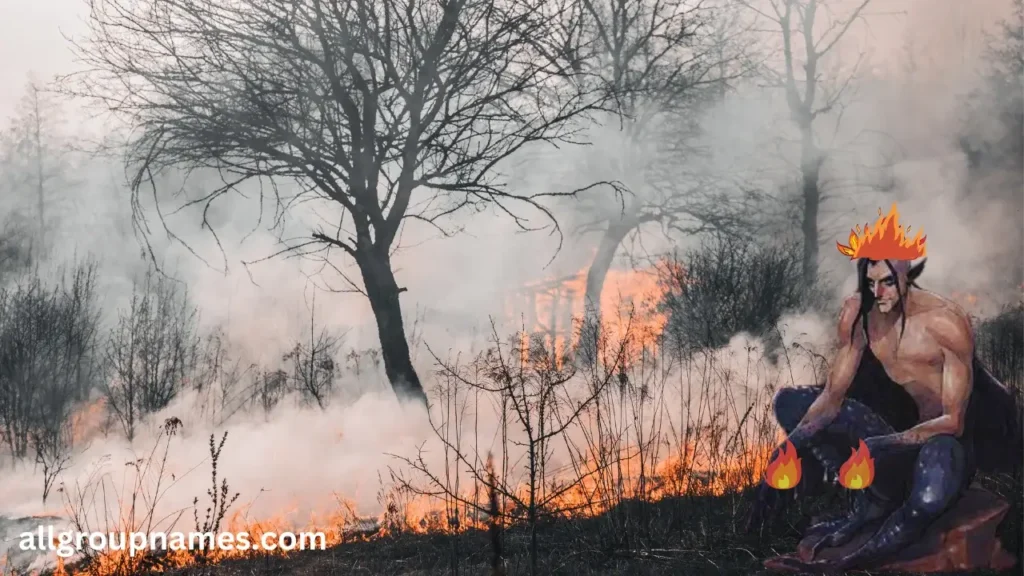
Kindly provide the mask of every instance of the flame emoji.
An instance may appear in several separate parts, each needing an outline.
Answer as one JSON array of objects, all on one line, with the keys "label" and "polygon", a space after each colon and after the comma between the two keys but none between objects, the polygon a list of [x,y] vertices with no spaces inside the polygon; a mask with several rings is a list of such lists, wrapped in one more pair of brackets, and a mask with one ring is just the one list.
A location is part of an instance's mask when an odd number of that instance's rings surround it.
[{"label": "flame emoji", "polygon": [[839,480],[842,486],[849,489],[860,490],[868,487],[873,482],[875,474],[874,461],[871,456],[867,446],[863,440],[860,440],[858,449],[852,451],[851,457],[841,466],[839,474]]},{"label": "flame emoji", "polygon": [[785,445],[781,448],[780,453],[768,466],[766,472],[766,481],[772,488],[783,490],[794,488],[799,482],[801,478],[801,461],[796,455],[796,449],[788,439]]},{"label": "flame emoji", "polygon": [[852,260],[866,258],[876,261],[885,260],[913,260],[926,255],[925,246],[926,236],[919,230],[913,239],[906,239],[911,227],[904,228],[899,222],[899,213],[895,203],[888,214],[884,216],[879,208],[879,217],[873,226],[865,224],[863,230],[859,225],[850,233],[848,246],[837,243],[838,250]]}]

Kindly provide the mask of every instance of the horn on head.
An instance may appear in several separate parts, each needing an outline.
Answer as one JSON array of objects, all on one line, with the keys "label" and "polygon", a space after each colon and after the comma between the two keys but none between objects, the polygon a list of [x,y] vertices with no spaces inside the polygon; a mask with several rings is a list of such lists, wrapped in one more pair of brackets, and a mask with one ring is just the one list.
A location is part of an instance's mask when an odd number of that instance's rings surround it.
[{"label": "horn on head", "polygon": [[908,271],[907,276],[909,282],[913,282],[920,276],[924,269],[927,258],[924,258],[918,263],[911,266]]}]

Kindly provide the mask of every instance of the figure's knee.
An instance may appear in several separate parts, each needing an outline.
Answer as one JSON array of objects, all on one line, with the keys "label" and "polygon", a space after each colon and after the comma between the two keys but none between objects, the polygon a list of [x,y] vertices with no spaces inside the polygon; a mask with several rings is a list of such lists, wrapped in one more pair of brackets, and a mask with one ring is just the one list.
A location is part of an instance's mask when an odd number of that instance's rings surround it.
[{"label": "figure's knee", "polygon": [[799,423],[820,392],[820,388],[807,386],[808,387],[788,387],[779,389],[774,396],[772,404],[775,417],[780,426],[788,432],[793,430]]},{"label": "figure's knee", "polygon": [[913,508],[930,516],[937,516],[950,507],[960,495],[966,479],[966,452],[962,443],[952,435],[941,435],[932,438],[921,448],[915,466],[913,487],[910,496],[910,502]]},{"label": "figure's knee", "polygon": [[794,389],[786,387],[788,388],[780,388],[773,397],[772,404],[773,412],[777,420],[781,420],[780,415],[787,415],[791,411],[790,406],[791,406]]},{"label": "figure's knee", "polygon": [[966,452],[963,442],[951,434],[942,434],[934,436],[924,443],[919,453],[918,460],[919,464],[926,464],[936,467],[940,467],[960,472],[964,469],[966,462]]},{"label": "figure's knee", "polygon": [[854,399],[845,398],[837,415],[833,428],[843,431],[854,438],[865,438],[890,434],[894,432],[891,426],[877,413],[865,404]]}]

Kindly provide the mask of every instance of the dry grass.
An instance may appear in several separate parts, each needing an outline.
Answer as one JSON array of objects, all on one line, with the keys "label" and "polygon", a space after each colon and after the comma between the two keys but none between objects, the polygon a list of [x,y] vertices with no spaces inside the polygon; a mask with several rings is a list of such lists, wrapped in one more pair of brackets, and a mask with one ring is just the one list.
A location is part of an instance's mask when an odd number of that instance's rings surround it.
[{"label": "dry grass", "polygon": [[[574,350],[552,348],[550,340],[519,334],[503,339],[494,330],[490,348],[468,361],[434,356],[437,368],[431,422],[443,459],[400,454],[388,482],[381,481],[380,502],[384,511],[376,528],[323,551],[296,553],[287,558],[265,555],[211,562],[166,556],[115,564],[102,557],[87,558],[92,575],[113,576],[168,570],[188,574],[354,573],[421,574],[754,574],[765,557],[790,550],[810,518],[844,499],[833,487],[814,486],[812,470],[785,509],[762,534],[744,535],[739,529],[748,506],[743,492],[759,479],[779,433],[769,408],[777,388],[823,381],[827,365],[823,353],[773,324],[775,349],[768,351],[753,343],[713,349],[699,346],[673,347],[666,337],[634,331],[628,314],[617,323],[628,328],[614,340],[589,331],[594,360],[582,362]],[[136,482],[117,491],[119,518],[89,517],[89,510],[107,510],[110,504],[96,501],[96,485],[66,492],[75,525],[81,529],[111,526],[127,530],[151,528],[170,519],[153,517],[162,487],[166,446],[141,460]],[[1019,392],[1024,381],[1023,306],[978,325],[978,354],[995,375]],[[1000,529],[1005,548],[1021,555],[1021,477],[1020,473],[982,478],[982,482],[1011,501],[1013,508]],[[210,510],[216,524],[233,502],[214,470]],[[211,445],[214,467],[220,450]]]},{"label": "dry grass", "polygon": [[[784,374],[763,369],[764,358],[751,356],[752,367],[709,354],[692,356],[686,362],[692,378],[689,394],[671,394],[679,385],[679,370],[667,370],[653,357],[580,375],[537,348],[529,360],[506,349],[496,363],[498,345],[481,365],[475,361],[461,367],[441,362],[440,412],[434,429],[449,453],[443,469],[430,468],[423,460],[408,459],[407,475],[396,474],[391,485],[382,488],[393,520],[391,528],[372,538],[287,557],[263,556],[170,570],[179,574],[448,574],[761,574],[763,558],[792,549],[809,519],[843,498],[832,488],[785,510],[763,534],[747,535],[738,531],[746,506],[743,490],[759,475],[756,454],[773,446],[775,428],[766,410],[773,388],[792,383],[778,379],[757,384],[764,392],[742,405],[728,384],[741,366],[748,381],[752,374]],[[1020,554],[1020,476],[984,477],[981,482],[1012,500],[1014,509],[1000,528],[1005,547]],[[493,461],[481,454],[474,441],[481,406],[496,407],[505,436]],[[401,495],[415,493],[437,499],[425,534],[409,529]],[[547,404],[544,419],[564,425],[544,431],[537,401],[515,417],[508,388],[495,383],[512,379],[523,399],[537,399],[547,392],[563,400]],[[982,325],[980,341],[995,342],[1013,338],[1013,323],[1005,318]],[[558,441],[570,464],[551,467],[551,451],[529,443]],[[1020,366],[1018,358],[985,359],[997,372],[1004,366]],[[561,397],[548,388],[565,387],[570,380],[588,384]],[[516,462],[515,440],[525,438],[527,459]],[[1019,375],[996,374],[1019,390]],[[534,436],[513,433],[530,421]],[[992,345],[981,346],[983,356],[993,353]]]}]

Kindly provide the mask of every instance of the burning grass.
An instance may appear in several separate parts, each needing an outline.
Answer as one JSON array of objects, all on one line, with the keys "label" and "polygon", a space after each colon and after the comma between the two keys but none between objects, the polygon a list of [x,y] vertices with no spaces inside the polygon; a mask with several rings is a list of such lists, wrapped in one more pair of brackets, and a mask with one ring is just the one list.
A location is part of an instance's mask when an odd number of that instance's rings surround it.
[{"label": "burning grass", "polygon": [[[631,358],[628,341],[601,338],[602,357],[611,361],[581,365],[534,338],[529,355],[518,354],[522,338],[500,342],[496,332],[492,348],[465,365],[439,358],[431,421],[435,454],[398,455],[388,482],[381,482],[379,514],[363,517],[353,503],[337,495],[335,509],[299,522],[288,510],[269,518],[251,519],[245,511],[230,510],[235,498],[216,470],[220,447],[210,443],[212,469],[206,520],[202,520],[198,500],[193,513],[197,531],[248,532],[253,539],[268,531],[321,531],[327,547],[370,541],[393,541],[414,535],[477,538],[471,534],[499,529],[506,539],[525,533],[528,559],[534,573],[542,568],[544,542],[561,530],[560,521],[572,526],[602,526],[606,547],[636,527],[637,518],[653,514],[661,501],[725,498],[736,506],[736,494],[763,474],[769,449],[779,439],[766,410],[774,389],[807,368],[781,370],[766,359],[753,343],[738,343],[731,348],[671,362],[649,352]],[[166,452],[175,430],[169,421],[160,452],[155,451],[134,466],[135,480],[118,493],[118,518],[89,516],[86,512],[110,507],[96,498],[101,481],[67,493],[75,524],[82,531],[103,526],[116,531],[181,529],[183,515],[157,517],[162,483],[167,483]],[[74,566],[60,566],[60,573],[103,576],[198,567],[281,554],[240,550],[197,554],[176,551],[133,557],[122,551],[92,555]]]},{"label": "burning grass", "polygon": [[[643,355],[657,352],[668,319],[662,307],[667,290],[665,269],[674,269],[677,265],[663,260],[654,266],[637,269],[612,269],[608,271],[597,309],[601,311],[601,329],[605,338],[625,343],[622,354],[624,362],[636,362]],[[522,314],[521,350],[525,361],[533,345],[529,340],[540,337],[545,349],[553,351],[556,362],[560,362],[564,353],[579,348],[581,337],[586,338],[587,331],[582,329],[585,316],[587,272],[585,268],[569,276],[527,284],[508,303],[506,314],[510,319]],[[614,363],[615,359],[600,357],[601,362]]]},{"label": "burning grass", "polygon": [[[751,537],[736,534],[744,509],[742,491],[765,474],[768,455],[781,438],[767,408],[776,388],[822,380],[824,356],[781,326],[782,349],[770,355],[756,342],[736,338],[728,348],[667,357],[651,345],[635,356],[629,342],[606,333],[598,343],[601,362],[583,364],[539,337],[494,339],[489,350],[468,362],[436,357],[429,449],[397,455],[389,477],[379,480],[378,512],[367,515],[343,495],[333,495],[334,504],[304,518],[296,508],[254,517],[249,508],[236,509],[234,493],[218,471],[220,448],[211,436],[211,484],[202,505],[195,500],[191,515],[196,529],[248,533],[255,539],[268,532],[321,532],[327,552],[172,552],[134,556],[121,552],[93,555],[72,566],[58,565],[57,573],[108,576],[153,572],[246,574],[359,572],[404,574],[479,573],[497,564],[507,573],[724,573],[747,574],[760,569],[760,559],[775,549],[790,548],[809,517],[841,497],[834,491],[791,507],[768,534]],[[176,428],[169,421],[158,447],[131,467],[133,479],[112,491],[116,516],[96,515],[112,506],[96,496],[111,486],[95,479],[61,492],[79,529],[131,530],[182,529],[189,515],[157,515],[162,489],[167,487],[166,454]],[[998,345],[1012,339],[1019,324],[999,320],[981,324],[979,352],[1003,380],[1019,388],[1019,374],[1001,374],[1005,367],[1020,368],[1019,352]],[[1019,477],[984,479],[1019,508]],[[1002,527],[1007,542],[1020,542],[1019,521]]]},{"label": "burning grass", "polygon": [[[610,373],[573,374],[591,383],[584,410],[570,403],[577,426],[564,428],[567,462],[559,467],[537,455],[526,477],[510,477],[509,455],[500,448],[523,440],[508,436],[499,445],[496,474],[489,460],[464,486],[440,479],[480,452],[457,439],[459,427],[471,421],[460,408],[479,406],[481,384],[515,374],[521,379],[538,378],[550,387],[566,374],[536,349],[531,366],[492,365],[489,373],[478,364],[456,371],[453,365],[442,366],[441,415],[434,429],[454,453],[447,466],[430,477],[394,482],[389,506],[377,523],[379,527],[328,551],[302,554],[290,559],[268,558],[227,562],[216,567],[219,574],[321,573],[356,572],[402,574],[517,573],[632,574],[749,574],[761,572],[761,558],[792,547],[810,519],[844,497],[841,489],[828,485],[816,499],[795,501],[766,533],[748,536],[737,533],[744,508],[742,489],[763,474],[768,464],[766,450],[778,442],[774,426],[763,411],[770,393],[749,398],[746,410],[725,384],[740,371],[762,391],[789,384],[782,373],[795,380],[797,362],[791,358],[785,370],[771,369],[758,350],[747,350],[752,365],[744,365],[719,354],[690,359],[687,371],[657,370],[653,358],[627,366],[611,366]],[[1019,325],[1000,318],[979,325],[979,340],[986,343],[1016,341]],[[1020,506],[1018,476],[980,478],[982,483]],[[1019,366],[1020,351],[1004,350],[1002,358],[991,358],[995,344],[984,344],[979,352],[989,366]],[[999,528],[1004,542],[1020,555],[1020,515],[1013,515]],[[693,384],[690,394],[672,394],[672,378]],[[1020,374],[998,374],[1019,391]],[[534,502],[545,501],[544,510],[529,514],[530,490]],[[496,549],[499,553],[501,572],[494,570]],[[500,399],[503,387],[491,388]],[[1007,312],[1019,319],[1020,309]]]}]

